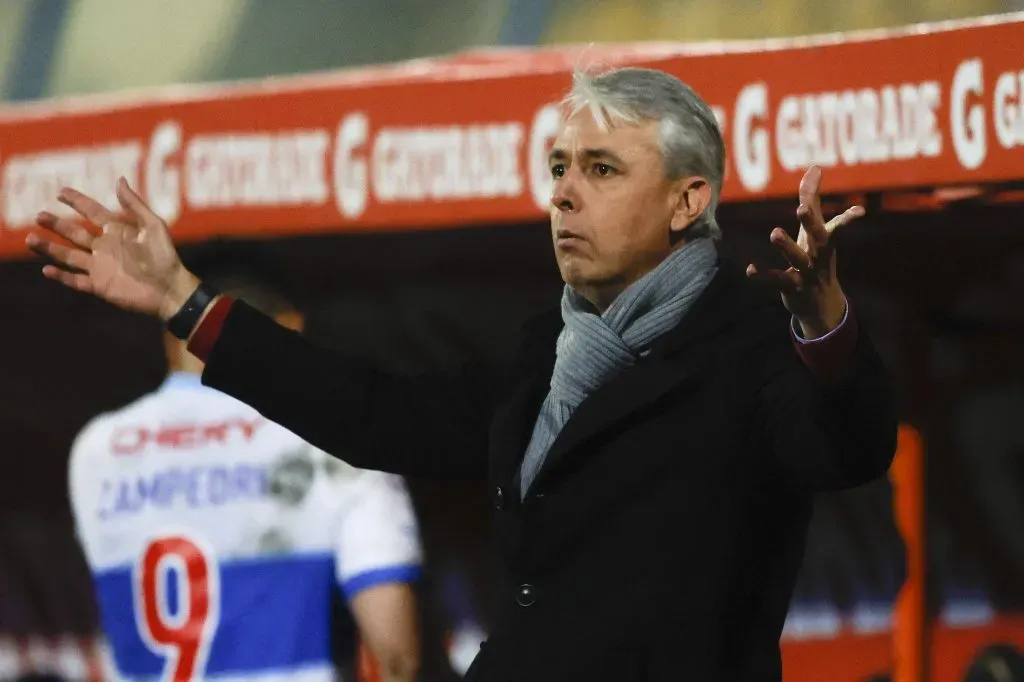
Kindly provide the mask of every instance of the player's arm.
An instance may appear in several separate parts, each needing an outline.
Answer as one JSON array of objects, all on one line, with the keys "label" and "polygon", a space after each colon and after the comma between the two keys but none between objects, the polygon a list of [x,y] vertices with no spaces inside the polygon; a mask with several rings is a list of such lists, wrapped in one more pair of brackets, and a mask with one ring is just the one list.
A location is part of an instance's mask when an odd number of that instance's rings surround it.
[{"label": "player's arm", "polygon": [[198,326],[190,342],[190,350],[207,363],[202,382],[233,396],[322,449],[358,467],[415,476],[483,478],[486,474],[488,439],[496,380],[494,374],[481,366],[467,366],[447,374],[400,375],[383,371],[372,363],[322,349],[241,302],[225,303],[218,301]]},{"label": "player's arm", "polygon": [[338,489],[338,494],[346,497],[340,522],[336,551],[337,576],[357,625],[361,642],[365,645],[379,667],[384,680],[397,682],[415,679],[420,663],[418,609],[414,586],[420,577],[422,556],[418,527],[410,498],[401,477],[375,472],[358,472],[356,481]]},{"label": "player's arm", "polygon": [[361,642],[366,646],[378,667],[383,682],[413,682],[416,678],[420,663],[420,649],[416,599],[413,587],[407,582],[385,582],[362,590],[351,598],[349,604],[360,633]]}]

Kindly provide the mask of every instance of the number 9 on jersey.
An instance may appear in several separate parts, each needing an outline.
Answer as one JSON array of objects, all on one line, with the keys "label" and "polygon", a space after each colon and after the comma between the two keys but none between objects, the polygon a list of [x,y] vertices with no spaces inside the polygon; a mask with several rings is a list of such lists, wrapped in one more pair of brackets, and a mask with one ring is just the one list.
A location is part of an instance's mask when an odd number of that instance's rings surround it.
[{"label": "number 9 on jersey", "polygon": [[134,582],[136,619],[142,639],[151,650],[165,659],[162,679],[177,682],[204,678],[205,666],[219,617],[219,573],[215,558],[201,547],[201,543],[182,534],[170,534],[149,541],[135,566]]}]

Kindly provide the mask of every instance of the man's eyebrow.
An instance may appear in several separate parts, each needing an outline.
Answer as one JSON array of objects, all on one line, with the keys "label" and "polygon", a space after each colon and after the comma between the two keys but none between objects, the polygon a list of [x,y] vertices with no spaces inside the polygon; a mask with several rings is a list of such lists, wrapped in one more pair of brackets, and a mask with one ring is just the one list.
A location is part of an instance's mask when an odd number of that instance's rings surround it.
[{"label": "man's eyebrow", "polygon": [[[582,149],[581,156],[589,160],[606,160],[615,164],[624,165],[624,161],[610,150],[601,148]],[[569,155],[563,148],[553,148],[549,155],[549,161],[564,161],[568,159]]]},{"label": "man's eyebrow", "polygon": [[584,158],[596,160],[605,160],[610,161],[615,164],[624,164],[624,161],[610,150],[601,148],[595,149],[587,149],[583,150],[582,155]]}]

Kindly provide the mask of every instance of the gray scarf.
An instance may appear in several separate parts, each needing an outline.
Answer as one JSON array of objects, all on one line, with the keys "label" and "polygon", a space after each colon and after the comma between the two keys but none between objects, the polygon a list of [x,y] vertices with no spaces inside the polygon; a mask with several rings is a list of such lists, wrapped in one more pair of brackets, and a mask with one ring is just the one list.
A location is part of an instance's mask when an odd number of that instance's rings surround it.
[{"label": "gray scarf", "polygon": [[717,250],[712,239],[700,238],[679,248],[655,268],[623,291],[603,314],[598,314],[591,304],[569,286],[564,289],[561,305],[564,326],[556,345],[556,360],[548,394],[541,407],[521,468],[521,495],[525,495],[542,465],[547,452],[573,412],[586,397],[619,372],[635,363],[642,349],[677,325],[716,273]]}]

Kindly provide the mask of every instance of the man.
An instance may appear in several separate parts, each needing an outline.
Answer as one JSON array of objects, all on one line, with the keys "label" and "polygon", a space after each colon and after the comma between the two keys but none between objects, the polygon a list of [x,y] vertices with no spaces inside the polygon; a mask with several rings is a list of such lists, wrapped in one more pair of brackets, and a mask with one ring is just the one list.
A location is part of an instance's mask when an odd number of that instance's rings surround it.
[{"label": "man", "polygon": [[34,234],[28,245],[55,261],[43,274],[127,308],[159,316],[207,363],[202,381],[235,396],[326,449],[350,454],[353,465],[415,475],[474,477],[488,483],[496,513],[496,533],[507,576],[495,627],[466,677],[479,681],[780,680],[778,641],[802,553],[814,491],[860,485],[885,473],[895,448],[896,421],[882,364],[857,322],[835,275],[833,230],[864,213],[856,207],[826,224],[817,201],[821,171],[812,167],[801,184],[797,243],[779,228],[770,237],[791,265],[783,271],[748,267],[747,274],[776,286],[788,314],[717,256],[715,211],[724,173],[723,141],[710,108],[686,85],[661,71],[627,68],[592,77],[577,73],[551,154],[551,229],[556,259],[566,285],[560,309],[526,324],[521,349],[501,377],[470,364],[442,376],[396,376],[365,362],[319,350],[231,297],[218,295],[180,264],[164,222],[121,180],[117,192],[126,217],[119,218],[93,200],[67,188],[60,197],[104,234],[44,212],[39,225],[71,241],[71,246]]},{"label": "man", "polygon": [[[70,495],[81,543],[94,576],[103,625],[118,673],[128,679],[333,680],[336,667],[349,673],[341,679],[355,680],[357,635],[379,665],[382,681],[412,682],[418,669],[419,647],[413,582],[419,574],[421,557],[416,520],[402,480],[396,476],[354,469],[314,448],[231,397],[200,384],[202,364],[168,334],[166,348],[170,374],[155,392],[90,422],[75,441],[70,460]],[[302,315],[247,269],[225,264],[226,256],[210,252],[202,269],[211,268],[208,278],[292,330],[302,329]],[[341,640],[347,655],[332,661],[332,645]],[[335,608],[338,585],[351,611]]]}]

